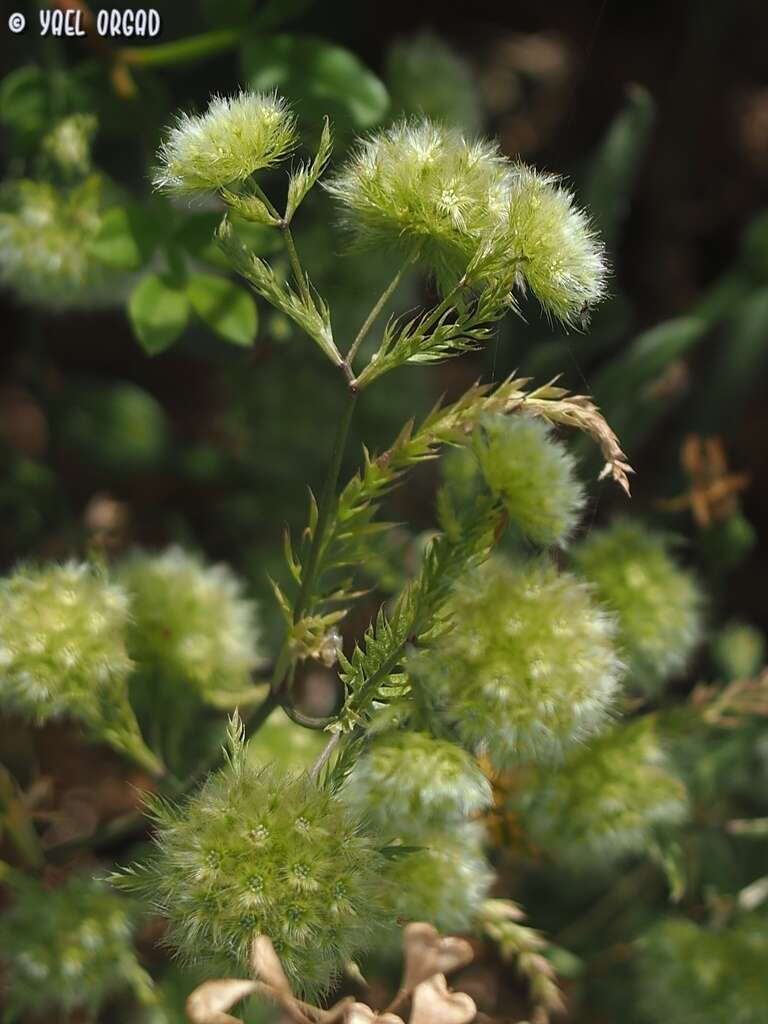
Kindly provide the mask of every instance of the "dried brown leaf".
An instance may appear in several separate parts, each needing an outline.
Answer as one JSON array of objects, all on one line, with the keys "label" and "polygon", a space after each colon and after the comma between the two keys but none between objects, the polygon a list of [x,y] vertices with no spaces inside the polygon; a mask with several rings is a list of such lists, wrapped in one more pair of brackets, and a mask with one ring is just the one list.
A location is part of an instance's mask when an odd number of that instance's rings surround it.
[{"label": "dried brown leaf", "polygon": [[404,1024],[401,1018],[395,1014],[388,1012],[379,1014],[375,1012],[367,1005],[359,1002],[354,1002],[346,1008],[344,1020],[346,1024]]},{"label": "dried brown leaf", "polygon": [[205,982],[192,992],[186,1002],[186,1015],[193,1024],[240,1024],[239,1020],[225,1012],[242,999],[256,991],[260,986],[253,981],[234,979],[220,979]]},{"label": "dried brown leaf", "polygon": [[444,974],[437,974],[416,987],[413,994],[412,1007],[409,1024],[467,1024],[475,1018],[477,1011],[476,1005],[468,994],[460,992],[452,992],[448,987]]},{"label": "dried brown leaf", "polygon": [[271,941],[267,936],[259,935],[252,942],[250,954],[250,964],[255,976],[265,983],[280,996],[293,998],[291,987],[282,967],[280,960],[275,951]]},{"label": "dried brown leaf", "polygon": [[461,938],[441,936],[431,924],[416,922],[405,927],[403,940],[404,956],[404,971],[401,992],[411,992],[419,984],[437,974],[448,974],[470,963],[474,955],[473,949],[469,942]]},{"label": "dried brown leaf", "polygon": [[612,477],[629,497],[630,487],[628,476],[634,472],[621,448],[618,438],[597,407],[586,395],[571,395],[563,388],[548,385],[532,393],[523,401],[522,407],[552,422],[573,427],[589,434],[599,446],[606,462],[598,478]]}]

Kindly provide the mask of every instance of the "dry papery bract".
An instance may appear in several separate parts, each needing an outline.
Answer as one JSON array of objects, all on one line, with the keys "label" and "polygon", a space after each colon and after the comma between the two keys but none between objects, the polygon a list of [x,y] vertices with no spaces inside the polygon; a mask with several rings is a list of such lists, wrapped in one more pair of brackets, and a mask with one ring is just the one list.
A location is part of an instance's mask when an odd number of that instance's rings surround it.
[{"label": "dry papery bract", "polygon": [[332,1024],[338,1020],[348,1024],[404,1024],[395,1011],[410,998],[411,1004],[409,1024],[467,1024],[475,1018],[477,1011],[474,1001],[465,993],[450,991],[445,975],[469,964],[474,956],[472,945],[462,938],[441,936],[432,925],[416,922],[406,926],[403,935],[404,968],[400,989],[384,1011],[375,1010],[351,996],[344,998],[327,1010],[303,1002],[295,996],[270,939],[262,934],[254,938],[251,949],[251,965],[255,979],[219,979],[205,982],[192,992],[186,1003],[187,1015],[192,1024],[239,1024],[238,1019],[226,1012],[242,999],[257,994],[281,1006],[292,1020],[300,1024]]}]

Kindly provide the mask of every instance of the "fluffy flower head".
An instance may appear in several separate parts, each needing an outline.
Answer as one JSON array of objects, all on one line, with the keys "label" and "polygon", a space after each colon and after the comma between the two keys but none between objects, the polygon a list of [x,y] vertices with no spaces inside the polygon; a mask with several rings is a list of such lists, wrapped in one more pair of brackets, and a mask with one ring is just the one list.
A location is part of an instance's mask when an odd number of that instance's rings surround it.
[{"label": "fluffy flower head", "polygon": [[458,132],[424,118],[402,121],[362,141],[340,172],[325,186],[344,208],[345,216],[360,242],[367,245],[395,245],[419,254],[440,273],[461,273],[485,229],[489,207],[503,210],[505,185],[508,174],[507,163],[493,143],[467,140]]},{"label": "fluffy flower head", "polygon": [[458,585],[451,600],[454,628],[444,639],[411,660],[410,667],[418,685],[426,686],[467,747],[486,753],[501,770],[521,759],[559,756],[563,749],[603,728],[620,678],[621,663],[614,649],[614,625],[610,617],[594,604],[589,588],[568,574],[560,574],[546,558],[519,566],[498,559],[485,564]]},{"label": "fluffy flower head", "polygon": [[497,219],[497,235],[494,247],[500,250],[504,260],[517,262],[519,283],[529,287],[548,314],[567,323],[576,322],[606,295],[607,266],[603,247],[590,225],[588,215],[576,206],[573,195],[556,176],[540,172],[523,164],[517,164],[509,179],[504,214]]},{"label": "fluffy flower head", "polygon": [[276,95],[242,91],[233,97],[213,96],[205,113],[201,115],[180,114],[175,125],[169,129],[159,152],[160,163],[155,172],[154,184],[157,189],[182,194],[217,190],[232,183],[243,181],[256,171],[274,167],[291,153],[297,142],[296,119],[284,100]]},{"label": "fluffy flower head", "polygon": [[565,863],[590,866],[595,860],[610,861],[625,853],[640,852],[648,847],[656,827],[681,823],[686,813],[686,795],[684,785],[667,769],[664,755],[657,741],[652,722],[642,719],[627,726],[615,728],[575,750],[553,771],[539,770],[534,779],[525,780],[524,792],[518,801],[525,825],[535,843]]},{"label": "fluffy flower head", "polygon": [[125,561],[118,571],[119,578],[131,598],[131,619],[128,637],[129,650],[140,671],[149,676],[192,686],[204,697],[214,691],[229,692],[242,690],[248,686],[251,672],[261,661],[255,605],[244,598],[242,584],[225,565],[206,566],[200,558],[174,546],[158,556],[139,552]]},{"label": "fluffy flower head", "polygon": [[48,888],[29,878],[18,876],[11,880],[13,902],[0,919],[0,957],[8,966],[7,1012],[15,1019],[38,1013],[49,1020],[66,1018],[75,1010],[86,1011],[93,1017],[108,997],[129,986],[142,997],[152,984],[139,965],[133,948],[134,916],[128,902],[92,878],[74,876],[57,888]]},{"label": "fluffy flower head", "polygon": [[40,722],[63,716],[89,721],[98,716],[100,702],[121,698],[132,666],[125,645],[125,631],[128,619],[128,598],[121,588],[110,583],[88,564],[69,563],[37,569],[21,567],[9,577],[0,581],[0,699],[2,703]]},{"label": "fluffy flower head", "polygon": [[126,877],[128,886],[139,888],[169,922],[169,940],[186,960],[232,969],[246,969],[251,939],[260,934],[270,937],[291,981],[307,994],[327,988],[345,961],[368,943],[373,924],[382,913],[379,901],[383,861],[372,838],[362,831],[358,819],[329,792],[319,789],[307,774],[287,775],[250,765],[236,722],[231,735],[229,761],[183,806],[175,809],[164,803],[155,807],[158,853],[154,864]]},{"label": "fluffy flower head", "polygon": [[[468,931],[489,891],[494,876],[483,852],[483,827],[475,823],[466,823],[419,833],[417,843],[420,848],[414,852],[387,860],[386,879],[391,883],[388,891],[392,914],[399,919],[427,921],[439,929],[451,932]],[[406,832],[405,842],[410,838]]]},{"label": "fluffy flower head", "polygon": [[575,474],[576,461],[563,445],[553,438],[551,429],[542,421],[533,417],[500,415],[486,419],[476,433],[473,445],[482,474],[490,489],[501,497],[509,517],[525,536],[542,545],[564,545],[577,524],[585,499],[584,491]]},{"label": "fluffy flower head", "polygon": [[382,830],[397,828],[405,822],[424,827],[458,820],[488,807],[492,801],[490,785],[475,761],[466,751],[449,741],[437,739],[426,733],[403,730],[385,734],[374,739],[366,753],[357,763],[342,792],[342,797],[362,815],[366,815]]},{"label": "fluffy flower head", "polygon": [[574,552],[575,567],[596,587],[597,595],[617,617],[623,651],[628,664],[628,682],[647,693],[657,690],[669,676],[683,669],[701,634],[701,597],[693,578],[674,563],[668,552],[665,538],[630,520],[618,520],[607,529],[593,532]]}]

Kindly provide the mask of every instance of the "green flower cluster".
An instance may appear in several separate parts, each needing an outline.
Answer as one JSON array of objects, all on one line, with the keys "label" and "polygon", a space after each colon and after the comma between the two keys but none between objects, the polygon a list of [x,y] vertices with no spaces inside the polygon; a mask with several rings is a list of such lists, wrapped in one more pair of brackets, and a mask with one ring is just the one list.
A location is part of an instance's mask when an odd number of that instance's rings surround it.
[{"label": "green flower cluster", "polygon": [[606,265],[603,250],[583,212],[575,204],[573,196],[557,178],[506,160],[492,142],[467,140],[462,134],[425,118],[404,120],[360,143],[349,160],[326,187],[343,208],[359,242],[367,246],[392,245],[429,263],[446,289],[460,281],[476,284],[498,277],[520,290],[530,287],[547,313],[570,324],[605,296]]},{"label": "green flower cluster", "polygon": [[542,421],[532,417],[499,415],[485,419],[473,437],[473,447],[481,473],[491,491],[500,497],[512,523],[527,537],[541,546],[565,545],[576,526],[585,502],[584,490],[575,473],[576,461],[563,445],[553,438],[551,428]]},{"label": "green flower cluster", "polygon": [[362,815],[367,815],[380,830],[394,827],[423,828],[461,820],[490,806],[493,797],[488,781],[471,755],[451,741],[436,739],[427,733],[406,730],[383,734],[373,740],[344,787],[344,800]]},{"label": "green flower cluster", "polygon": [[486,753],[500,770],[522,760],[559,757],[567,747],[599,731],[606,724],[620,679],[622,665],[614,648],[614,621],[592,601],[590,589],[572,576],[560,573],[547,558],[516,565],[498,558],[477,569],[455,588],[450,607],[455,628],[430,649],[412,657],[408,666],[416,685],[422,685],[468,748]]},{"label": "green flower cluster", "polygon": [[485,228],[488,208],[502,209],[507,175],[506,162],[494,142],[466,140],[459,132],[424,119],[405,120],[359,143],[349,161],[325,187],[344,208],[346,219],[360,243],[368,246],[393,245],[426,260],[445,280],[462,274],[476,250]]},{"label": "green flower cluster", "polygon": [[70,563],[39,568],[22,567],[0,582],[0,705],[40,723],[65,716],[82,724],[95,740],[106,742],[155,773],[162,770],[157,758],[145,747],[128,696],[139,710],[143,726],[154,718],[161,731],[189,725],[197,701],[231,700],[251,686],[251,673],[261,660],[255,605],[243,596],[241,584],[225,566],[207,566],[198,558],[174,547],[159,555],[136,554],[118,565],[111,580],[104,571],[87,564]]},{"label": "green flower cluster", "polygon": [[200,558],[176,546],[158,555],[139,552],[126,559],[117,569],[117,577],[131,599],[131,618],[128,629],[128,649],[142,676],[151,680],[154,686],[162,689],[164,683],[194,690],[203,699],[220,694],[239,693],[249,686],[252,671],[261,663],[260,640],[255,605],[244,597],[242,584],[226,565],[207,566]]},{"label": "green flower cluster", "polygon": [[102,572],[86,564],[70,563],[37,569],[21,567],[11,576],[0,581],[0,704],[41,724],[64,716],[82,723],[95,738],[109,743],[152,770],[157,770],[157,762],[143,744],[128,698],[127,681],[133,667],[125,645],[130,603],[124,590],[110,582]]},{"label": "green flower cluster", "polygon": [[45,1016],[49,1021],[78,1010],[93,1017],[111,995],[130,988],[142,1002],[152,1002],[152,983],[138,963],[133,946],[134,912],[125,899],[90,877],[72,876],[61,886],[50,888],[25,876],[15,875],[11,879],[12,902],[0,918],[0,961],[6,965],[6,1014],[15,1020],[30,1014]]},{"label": "green flower cluster", "polygon": [[[401,856],[394,856],[388,863],[385,876],[390,885],[388,892],[388,906],[392,915],[399,920],[429,922],[443,932],[465,932],[471,929],[483,903],[487,899],[494,876],[484,852],[484,830],[480,824],[472,822],[446,824],[430,829],[419,828],[414,822],[413,831],[405,829],[404,843],[411,843],[416,849]],[[400,937],[391,934],[379,940],[385,949]]]},{"label": "green flower cluster", "polygon": [[237,718],[231,728],[228,761],[185,805],[175,808],[160,801],[154,806],[158,851],[154,861],[123,876],[123,884],[141,893],[169,923],[169,941],[191,962],[210,961],[213,965],[240,971],[247,969],[250,942],[258,934],[269,935],[290,979],[299,991],[312,995],[329,988],[345,961],[367,946],[377,921],[383,917],[382,878],[383,860],[373,839],[362,830],[358,817],[305,774],[281,774],[268,767],[256,767],[249,762]]},{"label": "green flower cluster", "polygon": [[205,113],[197,116],[180,113],[176,124],[169,130],[159,153],[160,163],[154,174],[154,186],[164,191],[181,194],[214,191],[235,183],[242,182],[255,172],[273,167],[291,154],[298,141],[295,117],[284,100],[276,95],[242,91],[233,97],[213,97]]},{"label": "green flower cluster", "polygon": [[22,301],[47,309],[57,310],[106,306],[117,303],[123,298],[128,280],[124,272],[111,268],[93,256],[90,247],[101,227],[109,202],[109,189],[103,176],[93,175],[72,189],[60,191],[50,184],[25,179],[8,185],[0,197],[0,283],[10,287]]},{"label": "green flower cluster", "polygon": [[687,1024],[764,1024],[768,1002],[768,977],[764,968],[768,957],[768,923],[764,914],[753,913],[720,930],[704,928],[688,920],[672,918],[662,922],[643,937],[640,946],[638,993],[642,1019],[654,1024],[661,1020]]},{"label": "green flower cluster", "polygon": [[554,770],[538,769],[533,777],[526,777],[524,791],[513,801],[534,843],[567,865],[589,866],[597,862],[609,862],[627,853],[640,852],[648,848],[658,827],[679,824],[686,814],[686,793],[682,782],[668,770],[651,721],[641,718],[631,724],[614,728],[574,751]]},{"label": "green flower cluster", "polygon": [[656,692],[670,676],[683,669],[701,636],[701,594],[693,578],[675,564],[669,553],[665,537],[650,532],[637,521],[619,520],[606,529],[593,532],[573,553],[575,567],[595,588],[597,596],[617,618],[622,649],[628,668],[628,684],[646,693]]},{"label": "green flower cluster", "polygon": [[601,244],[591,227],[587,215],[574,204],[573,196],[556,176],[539,172],[522,164],[517,164],[512,175],[503,222],[497,244],[508,259],[518,262],[521,276],[548,314],[565,322],[573,321],[604,298],[606,293],[606,266]]},{"label": "green flower cluster", "polygon": [[[341,791],[341,798],[393,844],[393,855],[386,863],[383,876],[387,886],[382,894],[392,919],[428,921],[443,931],[468,930],[489,890],[493,876],[483,851],[483,828],[469,820],[470,816],[487,808],[493,800],[490,785],[474,759],[457,744],[420,732],[405,729],[383,733],[372,740]],[[399,938],[390,930],[379,935],[378,947],[386,952],[394,952]],[[398,844],[409,849],[398,854]]]}]

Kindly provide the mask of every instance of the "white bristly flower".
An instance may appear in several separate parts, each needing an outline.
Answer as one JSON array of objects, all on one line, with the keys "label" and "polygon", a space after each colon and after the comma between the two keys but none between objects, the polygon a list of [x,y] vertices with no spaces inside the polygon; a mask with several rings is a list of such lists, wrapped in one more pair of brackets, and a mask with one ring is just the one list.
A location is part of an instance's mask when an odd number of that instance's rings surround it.
[{"label": "white bristly flower", "polygon": [[242,91],[233,97],[213,96],[205,113],[201,115],[179,114],[176,122],[168,131],[159,153],[160,163],[155,171],[153,180],[156,188],[163,191],[184,194],[217,190],[233,183],[242,182],[255,172],[273,167],[288,157],[295,147],[298,139],[295,116],[284,99],[273,94]]}]

